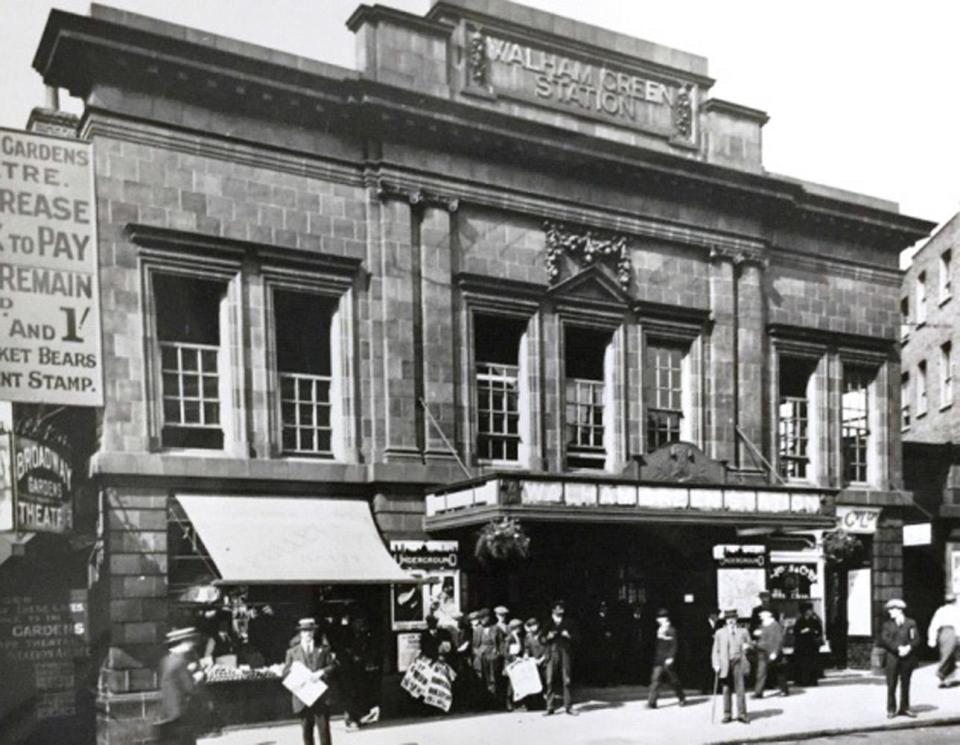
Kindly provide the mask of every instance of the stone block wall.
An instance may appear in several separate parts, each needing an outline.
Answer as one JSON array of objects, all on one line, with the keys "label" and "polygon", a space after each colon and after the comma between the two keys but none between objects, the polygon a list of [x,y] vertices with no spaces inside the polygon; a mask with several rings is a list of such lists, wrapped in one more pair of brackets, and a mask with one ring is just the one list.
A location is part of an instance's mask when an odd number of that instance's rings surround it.
[{"label": "stone block wall", "polygon": [[[960,218],[955,216],[915,255],[903,277],[899,298],[907,304],[906,333],[902,338],[902,371],[909,375],[908,400],[911,410],[911,425],[902,433],[905,440],[924,443],[953,442],[960,438],[960,415],[956,412],[960,401],[956,372],[952,374],[952,392],[955,403],[947,404],[949,398],[944,395],[940,353],[942,345],[951,343],[952,371],[958,370],[957,361],[960,357],[960,336],[957,332],[960,318],[960,273],[956,268],[960,259]],[[921,361],[927,362],[927,412],[921,415],[918,405],[918,366]],[[919,324],[917,280],[921,272],[926,276],[926,323]],[[946,250],[951,250],[951,264],[948,270],[951,291],[946,299],[941,297],[940,289],[944,280],[941,258]]]},{"label": "stone block wall", "polygon": [[816,261],[785,256],[778,252],[773,258],[767,277],[770,322],[826,331],[893,340],[899,332],[898,298],[899,274],[896,270],[880,270],[868,266],[853,268],[824,259]]}]

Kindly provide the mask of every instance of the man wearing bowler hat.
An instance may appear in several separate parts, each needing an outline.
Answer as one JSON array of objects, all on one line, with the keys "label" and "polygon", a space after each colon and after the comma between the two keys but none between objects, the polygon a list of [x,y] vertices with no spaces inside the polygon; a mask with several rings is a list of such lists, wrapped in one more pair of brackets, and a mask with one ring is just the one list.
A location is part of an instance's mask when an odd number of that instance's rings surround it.
[{"label": "man wearing bowler hat", "polygon": [[664,679],[674,688],[678,699],[678,706],[685,706],[686,701],[682,685],[675,668],[675,660],[678,648],[678,644],[676,631],[670,621],[669,614],[666,609],[660,609],[657,614],[658,627],[656,636],[655,653],[647,706],[652,709],[657,708],[659,689]]},{"label": "man wearing bowler hat", "polygon": [[727,610],[724,614],[724,625],[715,632],[712,653],[712,666],[718,680],[722,684],[724,712],[722,723],[732,722],[732,694],[735,689],[737,701],[738,721],[748,723],[746,704],[745,679],[749,665],[746,654],[751,645],[750,636],[746,630],[738,626],[738,615],[736,610]]},{"label": "man wearing bowler hat", "polygon": [[194,627],[171,630],[166,636],[167,654],[161,662],[159,673],[161,697],[161,717],[155,724],[155,729],[158,740],[162,745],[193,745],[196,741],[194,729],[193,713],[191,704],[196,690],[196,684],[202,680],[203,673],[195,669],[194,646],[200,635]]},{"label": "man wearing bowler hat", "polygon": [[[295,662],[299,662],[329,685],[330,678],[336,666],[335,657],[326,643],[318,643],[315,638],[317,627],[316,621],[312,618],[302,618],[298,623],[299,640],[287,652],[282,675],[285,679]],[[320,745],[331,745],[332,741],[329,722],[329,710],[326,700],[328,695],[325,693],[311,705],[307,706],[295,694],[292,698],[293,712],[301,718],[304,745],[314,745],[313,731],[315,726],[319,733]]]},{"label": "man wearing bowler hat", "polygon": [[[917,661],[917,650],[921,644],[921,637],[915,621],[905,615],[906,603],[900,599],[887,600],[886,607],[889,618],[883,623],[877,644],[885,650],[886,658],[884,667],[887,686],[887,718],[893,718],[899,714],[914,719],[916,715],[910,708],[910,687],[911,677]],[[896,702],[896,690],[899,682],[900,688],[900,707]]]}]

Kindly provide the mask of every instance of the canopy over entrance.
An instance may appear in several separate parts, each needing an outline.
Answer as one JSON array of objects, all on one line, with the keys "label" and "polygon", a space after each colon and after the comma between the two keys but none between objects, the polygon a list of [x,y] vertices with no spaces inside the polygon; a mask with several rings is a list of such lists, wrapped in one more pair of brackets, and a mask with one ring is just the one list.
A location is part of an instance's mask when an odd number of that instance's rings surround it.
[{"label": "canopy over entrance", "polygon": [[366,502],[353,499],[178,495],[177,499],[203,542],[221,576],[219,584],[346,584],[409,583],[417,581],[396,564],[384,546]]}]

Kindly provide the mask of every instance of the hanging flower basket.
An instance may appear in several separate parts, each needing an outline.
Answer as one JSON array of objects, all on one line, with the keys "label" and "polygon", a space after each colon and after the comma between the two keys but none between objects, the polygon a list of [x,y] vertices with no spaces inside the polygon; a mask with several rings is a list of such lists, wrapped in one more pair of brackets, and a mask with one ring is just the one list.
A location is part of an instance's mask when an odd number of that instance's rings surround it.
[{"label": "hanging flower basket", "polygon": [[475,549],[475,555],[482,564],[499,563],[507,563],[526,559],[529,554],[530,539],[526,534],[518,521],[508,518],[489,522],[479,532]]},{"label": "hanging flower basket", "polygon": [[841,529],[837,529],[824,534],[822,543],[825,558],[828,562],[838,565],[847,564],[859,556],[863,549],[863,544],[857,537]]}]

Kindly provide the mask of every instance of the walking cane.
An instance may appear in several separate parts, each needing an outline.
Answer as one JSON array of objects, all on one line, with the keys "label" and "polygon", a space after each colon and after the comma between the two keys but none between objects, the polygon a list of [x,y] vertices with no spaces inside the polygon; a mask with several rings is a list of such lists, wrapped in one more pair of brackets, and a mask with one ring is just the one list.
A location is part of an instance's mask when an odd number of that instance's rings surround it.
[{"label": "walking cane", "polygon": [[715,713],[717,697],[718,693],[719,674],[719,670],[715,670],[715,675],[713,687],[713,691],[710,722],[713,724],[715,720]]}]

